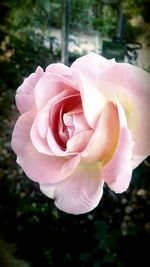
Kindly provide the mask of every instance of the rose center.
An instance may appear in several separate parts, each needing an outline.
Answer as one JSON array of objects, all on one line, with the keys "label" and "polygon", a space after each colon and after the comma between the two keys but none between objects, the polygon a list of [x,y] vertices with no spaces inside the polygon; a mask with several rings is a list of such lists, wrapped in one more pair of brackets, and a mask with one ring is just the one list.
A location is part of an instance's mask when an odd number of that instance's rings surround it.
[{"label": "rose center", "polygon": [[71,138],[73,136],[75,128],[73,124],[73,115],[71,114],[67,114],[66,112],[63,116],[64,130],[64,132],[68,138]]}]

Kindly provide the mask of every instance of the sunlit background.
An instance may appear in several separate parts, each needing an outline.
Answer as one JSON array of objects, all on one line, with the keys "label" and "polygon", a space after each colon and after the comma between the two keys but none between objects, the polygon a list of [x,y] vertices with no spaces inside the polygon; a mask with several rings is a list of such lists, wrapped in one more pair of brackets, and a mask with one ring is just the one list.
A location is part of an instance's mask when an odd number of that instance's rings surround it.
[{"label": "sunlit background", "polygon": [[132,181],[127,192],[116,195],[105,186],[102,200],[97,208],[88,214],[78,216],[68,215],[56,209],[52,201],[40,193],[38,185],[30,181],[16,163],[16,158],[10,147],[11,133],[18,114],[15,105],[15,91],[22,82],[24,78],[34,71],[38,65],[44,68],[50,63],[62,61],[69,65],[78,57],[92,51],[110,58],[115,57],[118,62],[128,62],[150,71],[150,0],[127,0],[123,1],[115,0],[66,0],[62,1],[56,0],[2,0],[0,4],[0,267],[62,267],[112,267],[149,266],[150,219],[149,215],[150,205],[150,160],[146,160],[134,171]]}]

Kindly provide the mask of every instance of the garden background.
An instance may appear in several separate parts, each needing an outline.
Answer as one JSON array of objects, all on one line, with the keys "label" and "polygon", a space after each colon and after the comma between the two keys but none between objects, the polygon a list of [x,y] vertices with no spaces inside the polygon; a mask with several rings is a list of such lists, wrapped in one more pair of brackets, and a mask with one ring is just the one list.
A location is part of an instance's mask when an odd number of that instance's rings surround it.
[{"label": "garden background", "polygon": [[[109,267],[149,266],[150,220],[149,216],[150,206],[150,159],[145,160],[133,173],[133,177],[128,191],[122,194],[114,194],[105,185],[103,197],[98,207],[90,213],[78,216],[66,214],[60,211],[54,206],[53,201],[44,196],[39,190],[37,184],[30,181],[16,163],[16,157],[13,152],[10,145],[12,130],[18,115],[15,105],[15,91],[22,82],[24,78],[34,71],[38,65],[44,68],[52,62],[58,62],[61,58],[61,42],[53,33],[62,31],[62,8],[61,1],[55,0],[6,0],[0,2],[0,267],[57,267],[61,266],[70,267]],[[97,34],[100,42],[103,38],[110,39],[115,35],[117,19],[117,8],[120,1],[80,0],[71,0],[70,5],[70,21],[69,26],[72,45],[76,42],[76,38],[83,33],[87,35]],[[149,20],[150,4],[149,0],[124,0],[124,9],[126,16],[126,22],[124,37],[127,41],[143,40],[144,49],[149,49],[150,43]],[[86,53],[84,47],[83,51],[75,50],[70,50],[69,55],[70,61],[78,56]],[[149,66],[142,66],[148,70]],[[133,23],[136,19],[137,23]]]}]

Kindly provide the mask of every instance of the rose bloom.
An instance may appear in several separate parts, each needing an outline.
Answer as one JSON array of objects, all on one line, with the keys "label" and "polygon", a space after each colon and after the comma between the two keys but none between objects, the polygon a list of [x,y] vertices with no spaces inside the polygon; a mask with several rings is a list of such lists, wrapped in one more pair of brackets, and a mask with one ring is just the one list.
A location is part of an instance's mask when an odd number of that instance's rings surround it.
[{"label": "rose bloom", "polygon": [[133,169],[137,166],[149,155],[150,149],[149,135],[150,133],[150,114],[149,109],[150,101],[149,74],[145,71],[126,63],[116,63],[114,59],[108,60],[94,53],[89,54],[79,58],[69,67],[59,63],[49,65],[45,71],[40,67],[24,81],[17,91],[16,96],[16,101],[17,107],[21,115],[15,125],[12,137],[12,147],[17,156],[17,162],[22,168],[28,177],[34,181],[39,183],[40,189],[47,196],[55,200],[55,204],[59,209],[72,214],[80,214],[88,212],[97,206],[102,196],[104,182],[115,192],[120,193],[128,189],[131,178]]}]

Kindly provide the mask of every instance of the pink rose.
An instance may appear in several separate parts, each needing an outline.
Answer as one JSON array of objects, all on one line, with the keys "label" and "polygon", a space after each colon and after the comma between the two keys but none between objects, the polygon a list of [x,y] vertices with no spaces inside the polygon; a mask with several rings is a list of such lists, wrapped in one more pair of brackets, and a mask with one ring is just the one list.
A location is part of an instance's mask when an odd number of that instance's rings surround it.
[{"label": "pink rose", "polygon": [[149,74],[146,72],[126,63],[116,63],[115,60],[108,60],[91,52],[90,54],[79,58],[69,67],[59,63],[49,65],[44,72],[39,66],[35,73],[30,75],[17,90],[16,99],[17,107],[21,114],[14,128],[12,139],[12,145],[13,149],[17,155],[17,162],[23,169],[29,178],[39,183],[41,191],[49,197],[55,200],[55,205],[60,209],[68,213],[77,214],[88,212],[97,206],[102,196],[104,181],[114,191],[120,193],[127,189],[131,180],[132,170],[144,160],[149,155],[150,149],[149,134],[150,136],[150,114],[149,109],[150,101]]}]

